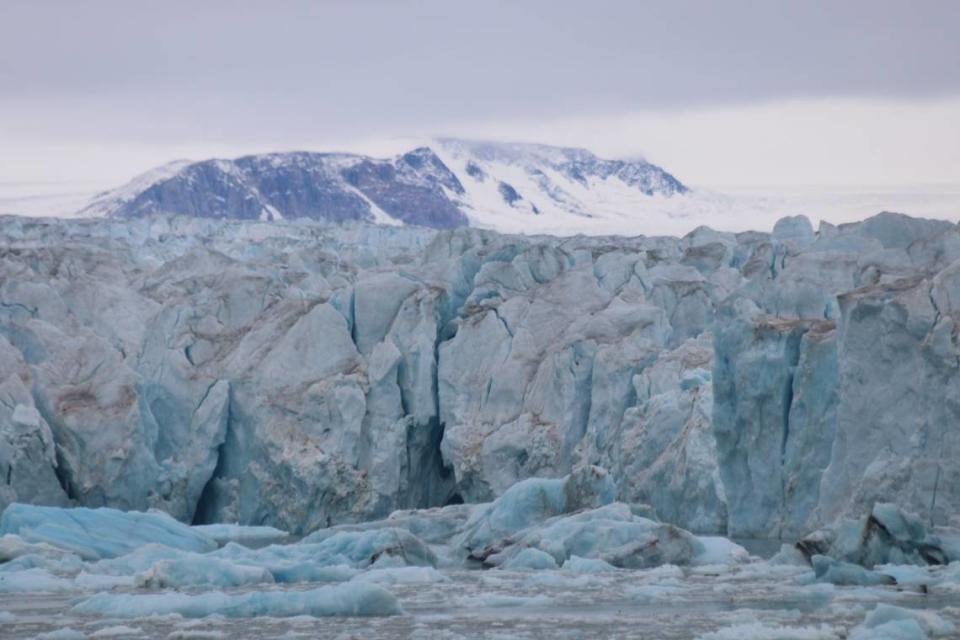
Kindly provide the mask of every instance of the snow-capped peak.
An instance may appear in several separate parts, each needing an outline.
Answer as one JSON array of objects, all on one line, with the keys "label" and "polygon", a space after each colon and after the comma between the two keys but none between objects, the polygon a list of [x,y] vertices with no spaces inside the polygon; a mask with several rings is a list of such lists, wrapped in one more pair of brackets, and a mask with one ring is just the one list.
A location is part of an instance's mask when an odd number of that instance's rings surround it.
[{"label": "snow-capped peak", "polygon": [[189,160],[181,159],[156,167],[136,176],[127,183],[117,188],[99,193],[82,209],[78,213],[78,217],[97,217],[115,215],[127,204],[131,202],[143,192],[155,184],[171,178],[193,162]]},{"label": "snow-capped peak", "polygon": [[461,201],[473,225],[515,232],[549,231],[594,225],[639,231],[641,218],[663,200],[687,194],[690,190],[663,169],[644,160],[613,160],[601,159],[588,150],[526,143],[507,143],[441,138],[433,143],[437,154],[452,171],[459,176],[465,192]]},{"label": "snow-capped peak", "polygon": [[677,197],[682,198],[690,190],[663,169],[643,160],[606,160],[584,149],[522,143],[506,143],[440,138],[389,159],[342,153],[294,152],[256,155],[198,162],[177,161],[143,174],[118,189],[97,195],[80,213],[85,216],[140,216],[155,213],[176,213],[201,217],[275,220],[282,218],[308,217],[334,221],[365,220],[446,228],[467,225],[514,232],[562,232],[587,223],[630,233],[649,231],[641,224],[652,207]]}]

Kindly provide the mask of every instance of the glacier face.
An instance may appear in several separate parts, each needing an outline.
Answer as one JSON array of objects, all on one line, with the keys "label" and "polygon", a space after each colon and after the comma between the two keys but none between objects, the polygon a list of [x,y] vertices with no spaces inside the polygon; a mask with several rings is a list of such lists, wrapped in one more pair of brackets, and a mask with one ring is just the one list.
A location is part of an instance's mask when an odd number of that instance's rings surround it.
[{"label": "glacier face", "polygon": [[475,142],[453,139],[439,139],[393,158],[381,159],[346,153],[287,152],[194,162],[178,161],[155,169],[114,190],[99,194],[77,214],[86,217],[108,216],[135,217],[163,213],[212,218],[275,220],[285,218],[306,218],[337,222],[358,221],[451,228],[469,225],[487,227],[515,226],[518,220],[535,230],[537,218],[581,220],[592,218],[599,210],[610,209],[620,217],[635,217],[636,202],[658,196],[666,198],[689,191],[677,179],[659,167],[642,160],[604,160],[585,150],[542,145]]},{"label": "glacier face", "polygon": [[771,233],[726,233],[700,228],[682,238],[567,238],[510,236],[474,229],[450,230],[299,221],[245,222],[176,217],[64,222],[1,218],[0,229],[0,508],[11,502],[163,510],[188,523],[237,522],[305,533],[325,526],[384,517],[395,510],[490,501],[527,477],[562,478],[584,462],[608,469],[616,499],[695,532],[790,538],[889,501],[935,524],[946,524],[960,505],[960,353],[956,324],[960,311],[960,232],[954,224],[882,214],[861,223],[812,229],[804,218],[783,219]]}]

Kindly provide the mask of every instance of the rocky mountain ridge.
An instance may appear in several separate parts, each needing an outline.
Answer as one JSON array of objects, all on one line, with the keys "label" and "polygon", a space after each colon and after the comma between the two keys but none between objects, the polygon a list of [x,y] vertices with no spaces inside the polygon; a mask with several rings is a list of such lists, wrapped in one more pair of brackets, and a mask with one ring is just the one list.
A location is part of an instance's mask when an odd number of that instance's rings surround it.
[{"label": "rocky mountain ridge", "polygon": [[286,152],[193,162],[176,162],[158,168],[117,189],[99,195],[79,213],[83,217],[137,217],[162,213],[208,218],[276,220],[290,217],[341,222],[349,220],[449,228],[487,223],[492,218],[526,216],[592,217],[611,207],[623,215],[640,215],[633,200],[618,201],[623,190],[635,198],[668,197],[684,194],[689,190],[666,171],[643,160],[602,160],[586,150],[537,145],[475,142],[446,138],[387,160],[345,153]]}]

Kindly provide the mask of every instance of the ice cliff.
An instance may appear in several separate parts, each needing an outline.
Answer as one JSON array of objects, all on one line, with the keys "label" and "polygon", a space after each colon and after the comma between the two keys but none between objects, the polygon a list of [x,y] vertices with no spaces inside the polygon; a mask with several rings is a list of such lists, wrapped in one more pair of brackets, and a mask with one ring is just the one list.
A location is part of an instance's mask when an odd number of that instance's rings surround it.
[{"label": "ice cliff", "polygon": [[171,217],[65,222],[0,217],[0,510],[10,502],[165,511],[187,523],[241,522],[303,533],[327,526],[387,517],[393,510],[491,501],[527,477],[562,478],[584,462],[608,469],[612,499],[698,533],[789,538],[871,511],[876,502],[893,503],[936,527],[960,511],[960,228],[949,223],[882,213],[861,223],[812,229],[806,218],[783,219],[771,233],[726,233],[700,228],[684,237],[568,238],[510,236],[474,229],[439,230],[348,223],[225,221]]}]

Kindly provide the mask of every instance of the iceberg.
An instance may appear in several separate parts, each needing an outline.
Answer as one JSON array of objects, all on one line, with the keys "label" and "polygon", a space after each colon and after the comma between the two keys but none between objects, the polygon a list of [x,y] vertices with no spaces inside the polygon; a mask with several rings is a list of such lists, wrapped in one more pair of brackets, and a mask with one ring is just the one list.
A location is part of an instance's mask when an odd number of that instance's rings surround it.
[{"label": "iceberg", "polygon": [[143,633],[141,629],[124,625],[114,625],[112,626],[104,627],[90,634],[90,638],[100,638],[127,637],[141,635]]},{"label": "iceberg", "polygon": [[352,580],[358,582],[371,582],[377,584],[391,585],[398,584],[426,584],[449,581],[449,579],[432,567],[408,566],[410,567],[376,568],[357,574]]},{"label": "iceberg", "polygon": [[386,518],[350,524],[344,524],[317,530],[305,537],[304,541],[313,543],[321,541],[339,532],[350,532],[369,531],[379,529],[403,529],[430,545],[444,545],[449,543],[455,535],[460,532],[476,509],[485,508],[486,504],[455,504],[442,507],[395,511]]},{"label": "iceberg", "polygon": [[134,582],[137,587],[149,589],[164,589],[197,586],[221,588],[270,583],[274,583],[274,577],[270,571],[262,567],[240,565],[223,559],[191,554],[171,560],[161,560],[155,563],[147,570],[134,575]]},{"label": "iceberg", "polygon": [[39,569],[67,571],[78,571],[83,567],[83,563],[77,556],[71,555],[60,558],[56,558],[48,556],[32,554],[27,554],[10,561],[0,564],[0,572],[6,573],[30,569]]},{"label": "iceberg", "polygon": [[705,549],[695,536],[679,528],[634,515],[627,504],[613,503],[605,506],[553,517],[518,531],[512,535],[472,551],[470,557],[490,566],[537,568],[552,568],[542,554],[550,556],[555,566],[562,565],[574,556],[589,559],[598,559],[617,568],[648,568],[666,564],[689,564]]},{"label": "iceberg", "polygon": [[148,570],[157,562],[170,560],[175,561],[187,558],[203,558],[203,555],[190,552],[186,552],[157,543],[150,543],[139,547],[123,555],[90,563],[89,566],[91,571],[105,575],[131,575]]},{"label": "iceberg", "polygon": [[174,549],[201,552],[213,550],[217,545],[213,540],[161,512],[127,512],[106,508],[94,509],[80,508],[66,509],[19,504],[8,505],[0,518],[0,534],[13,534],[30,543],[45,543],[75,553],[86,560],[114,558],[149,543],[158,543]]},{"label": "iceberg", "polygon": [[745,548],[726,538],[717,536],[697,536],[698,550],[693,563],[700,565],[726,565],[744,563],[750,561],[750,555]]},{"label": "iceberg", "polygon": [[571,555],[563,564],[562,568],[565,570],[582,573],[603,573],[617,571],[616,567],[602,560],[598,559],[585,558],[575,555]]},{"label": "iceberg", "polygon": [[489,594],[470,597],[459,598],[457,601],[458,606],[473,608],[506,608],[529,607],[545,607],[550,605],[554,602],[551,598],[542,595],[536,596],[515,596],[499,594]]},{"label": "iceberg", "polygon": [[26,541],[18,535],[12,534],[5,534],[0,537],[0,563],[5,563],[24,555],[53,555],[57,556],[70,555],[70,552],[65,551],[54,546],[44,543],[31,543]]},{"label": "iceberg", "polygon": [[[437,558],[428,545],[406,530],[395,528],[385,528],[366,531],[338,531],[328,537],[324,534],[309,536],[292,549],[312,561],[321,564],[339,564],[344,563],[357,568],[363,568],[388,562],[395,562],[405,566],[436,566]],[[274,546],[269,549],[279,552],[284,548]]]},{"label": "iceberg", "polygon": [[724,627],[716,631],[697,636],[696,640],[841,640],[842,637],[835,628],[825,625],[794,627],[775,624],[765,624],[758,622],[751,622]]},{"label": "iceberg", "polygon": [[503,569],[517,571],[558,569],[558,565],[553,556],[545,552],[535,548],[527,548],[522,550],[508,560],[500,566]]},{"label": "iceberg", "polygon": [[264,526],[251,526],[231,524],[210,524],[208,525],[194,525],[192,529],[213,540],[219,545],[223,545],[229,542],[234,542],[248,546],[257,546],[280,542],[290,538],[290,533],[272,527]]},{"label": "iceberg", "polygon": [[495,501],[478,509],[465,524],[464,532],[460,534],[458,543],[474,555],[488,553],[491,547],[505,542],[521,531],[533,525],[541,523],[550,517],[565,512],[566,504],[562,480],[540,479],[531,478],[520,482],[509,489]]},{"label": "iceberg", "polygon": [[701,549],[695,536],[679,528],[633,515],[628,506],[620,502],[606,506],[552,519],[525,534],[518,544],[534,546],[550,553],[562,564],[574,554],[584,558],[598,558],[618,568],[648,568],[666,564],[682,565],[690,563]]},{"label": "iceberg", "polygon": [[957,550],[951,542],[960,532],[946,527],[931,532],[917,517],[889,503],[876,503],[869,514],[858,520],[843,519],[828,527],[812,532],[797,542],[797,548],[809,557],[819,554],[826,555],[869,568],[879,564],[943,565],[960,558],[954,555]]},{"label": "iceberg", "polygon": [[329,566],[320,566],[306,562],[291,562],[275,563],[268,561],[265,564],[276,582],[283,583],[317,582],[321,583],[334,582],[346,582],[358,575],[359,571],[344,564],[340,564]]},{"label": "iceberg", "polygon": [[177,614],[187,618],[200,618],[215,615],[236,618],[265,616],[284,617],[303,615],[316,616],[388,616],[402,613],[393,593],[373,584],[358,581],[305,591],[258,591],[235,595],[218,592],[190,595],[174,592],[138,595],[100,593],[79,603],[71,609],[78,614],[118,618],[137,618],[155,615]]},{"label": "iceberg", "polygon": [[44,569],[31,568],[12,572],[0,572],[0,593],[62,592],[74,590],[74,584],[72,580],[55,575]]},{"label": "iceberg", "polygon": [[897,580],[892,576],[866,569],[858,565],[840,561],[824,556],[816,555],[811,558],[812,564],[817,580],[841,586],[860,586],[893,585],[897,584]]},{"label": "iceberg", "polygon": [[69,627],[65,627],[56,630],[40,634],[36,636],[36,640],[86,640],[87,636],[84,632]]},{"label": "iceberg", "polygon": [[514,485],[492,503],[480,506],[472,512],[457,540],[457,544],[467,549],[472,555],[481,559],[478,554],[489,554],[491,548],[497,546],[527,528],[542,523],[551,517],[593,506],[608,504],[614,500],[615,492],[612,480],[606,471],[596,466],[584,466],[576,469],[569,475],[559,479],[530,478]]},{"label": "iceberg", "polygon": [[850,631],[849,640],[926,640],[939,637],[952,637],[956,630],[955,625],[933,612],[913,610],[887,604],[879,604],[866,616],[864,622]]},{"label": "iceberg", "polygon": [[129,589],[136,586],[135,576],[115,576],[92,573],[86,571],[82,571],[74,577],[73,582],[75,589],[79,591],[92,591],[96,592],[116,589],[120,588],[125,589]]}]

